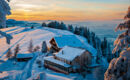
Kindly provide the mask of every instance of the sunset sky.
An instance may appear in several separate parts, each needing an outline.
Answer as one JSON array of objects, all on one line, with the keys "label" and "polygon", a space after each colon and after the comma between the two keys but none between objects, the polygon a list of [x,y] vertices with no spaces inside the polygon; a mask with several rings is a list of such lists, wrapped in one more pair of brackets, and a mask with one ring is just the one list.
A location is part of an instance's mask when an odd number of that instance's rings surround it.
[{"label": "sunset sky", "polygon": [[7,17],[8,19],[25,20],[31,21],[34,20],[59,20],[76,21],[80,21],[97,20],[115,20],[122,19],[126,12],[130,3],[130,0],[11,0],[11,2],[9,3],[12,9],[12,15],[11,15]]}]

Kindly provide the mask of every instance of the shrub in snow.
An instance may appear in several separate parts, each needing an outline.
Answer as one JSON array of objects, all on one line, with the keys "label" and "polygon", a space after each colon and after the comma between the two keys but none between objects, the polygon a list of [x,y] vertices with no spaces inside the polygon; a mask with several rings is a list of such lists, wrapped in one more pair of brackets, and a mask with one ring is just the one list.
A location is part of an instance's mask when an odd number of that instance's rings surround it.
[{"label": "shrub in snow", "polygon": [[42,61],[38,60],[35,62],[37,63],[39,68],[42,66]]},{"label": "shrub in snow", "polygon": [[17,44],[15,49],[14,50],[14,57],[16,57],[20,50],[19,45],[20,44]]},{"label": "shrub in snow", "polygon": [[28,50],[30,53],[33,53],[33,42],[31,38],[29,45]]},{"label": "shrub in snow", "polygon": [[32,24],[31,29],[34,29],[34,26]]},{"label": "shrub in snow", "polygon": [[46,53],[48,49],[47,50],[47,46],[46,41],[43,41],[42,46],[41,52],[44,53]]},{"label": "shrub in snow", "polygon": [[[120,54],[121,55],[117,58],[115,58],[111,61],[109,66],[106,72],[105,73],[104,77],[106,77],[103,79],[108,80],[130,80],[130,46],[129,48],[130,42],[130,7],[128,8],[128,12],[126,16],[125,17],[126,22],[125,20],[125,22],[118,25],[116,29],[117,32],[118,29],[123,30],[125,29],[127,31],[125,32],[118,36],[118,37],[115,41],[114,43],[115,47],[113,51],[114,54],[116,51],[123,50]],[[125,50],[122,49],[126,48],[125,49]]]},{"label": "shrub in snow", "polygon": [[11,58],[12,54],[12,52],[10,48],[8,49],[6,54],[7,58]]},{"label": "shrub in snow", "polygon": [[46,27],[47,25],[44,21],[42,24],[42,27]]},{"label": "shrub in snow", "polygon": [[44,72],[40,72],[42,73],[39,73],[36,80],[46,80],[46,74]]},{"label": "shrub in snow", "polygon": [[36,46],[33,51],[34,52],[35,52],[39,51],[40,47],[38,46]]},{"label": "shrub in snow", "polygon": [[105,72],[105,68],[103,67],[99,67],[95,68],[93,72],[94,76],[96,79],[97,80],[104,80],[104,77],[103,76]]}]

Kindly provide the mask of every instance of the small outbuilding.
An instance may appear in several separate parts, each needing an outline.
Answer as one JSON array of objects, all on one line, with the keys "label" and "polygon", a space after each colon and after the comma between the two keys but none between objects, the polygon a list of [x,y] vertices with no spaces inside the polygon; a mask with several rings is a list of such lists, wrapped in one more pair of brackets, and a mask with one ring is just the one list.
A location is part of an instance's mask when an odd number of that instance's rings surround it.
[{"label": "small outbuilding", "polygon": [[24,54],[20,53],[19,54],[18,53],[16,57],[17,61],[27,61],[33,58],[33,54],[31,53]]}]

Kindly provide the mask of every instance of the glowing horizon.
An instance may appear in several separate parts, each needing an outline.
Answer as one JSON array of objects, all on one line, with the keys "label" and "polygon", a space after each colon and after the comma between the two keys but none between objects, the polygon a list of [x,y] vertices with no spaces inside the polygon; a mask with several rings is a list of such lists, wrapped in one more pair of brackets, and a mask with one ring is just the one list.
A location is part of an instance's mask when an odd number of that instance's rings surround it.
[{"label": "glowing horizon", "polygon": [[124,16],[126,12],[130,2],[128,1],[130,0],[108,0],[110,1],[102,0],[99,1],[93,0],[94,1],[90,0],[59,0],[30,0],[32,1],[26,0],[21,0],[19,1],[15,0],[11,0],[10,5],[12,9],[12,15],[6,17],[9,19],[24,20],[30,21],[37,20],[65,20],[78,21],[95,20],[108,20],[119,19],[123,19]]}]

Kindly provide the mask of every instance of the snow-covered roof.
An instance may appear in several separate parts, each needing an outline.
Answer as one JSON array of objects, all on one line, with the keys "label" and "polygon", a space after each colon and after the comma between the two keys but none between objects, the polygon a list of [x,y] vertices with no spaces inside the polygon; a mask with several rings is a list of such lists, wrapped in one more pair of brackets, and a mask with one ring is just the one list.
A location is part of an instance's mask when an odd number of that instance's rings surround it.
[{"label": "snow-covered roof", "polygon": [[58,36],[54,37],[55,42],[56,41],[58,48],[62,48],[67,45],[68,46],[77,47],[81,47],[82,45],[81,41],[74,35],[61,35],[63,36]]},{"label": "snow-covered roof", "polygon": [[58,36],[54,37],[54,41],[55,40],[57,45],[59,48],[63,48],[65,46],[77,47],[86,49],[88,51],[93,55],[91,56],[96,56],[97,54],[97,50],[88,43],[87,42],[85,43],[86,42],[82,43],[75,35],[61,35],[63,36]]},{"label": "snow-covered roof", "polygon": [[65,67],[69,67],[72,66],[61,61],[54,59],[54,57],[52,56],[48,56],[50,57],[44,57],[44,60],[46,60],[54,63],[57,64],[61,65]]},{"label": "snow-covered roof", "polygon": [[19,54],[21,53],[17,54],[17,58],[32,58],[33,56],[33,54],[32,53],[26,54]]},{"label": "snow-covered roof", "polygon": [[85,52],[87,50],[83,49],[77,48],[66,46],[61,50],[60,51],[60,52],[56,54],[57,57],[65,59],[70,61],[74,60],[77,56],[79,56]]}]

